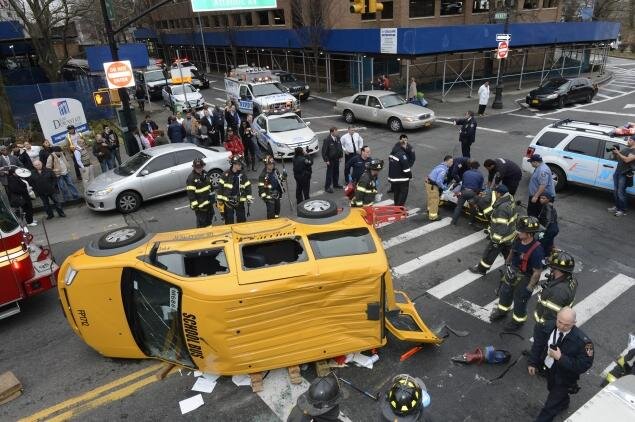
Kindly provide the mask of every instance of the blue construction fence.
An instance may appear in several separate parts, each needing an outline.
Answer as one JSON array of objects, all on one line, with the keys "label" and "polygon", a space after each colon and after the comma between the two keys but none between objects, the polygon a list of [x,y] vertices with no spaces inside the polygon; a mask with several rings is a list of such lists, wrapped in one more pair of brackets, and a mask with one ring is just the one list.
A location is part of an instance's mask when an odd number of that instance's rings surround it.
[{"label": "blue construction fence", "polygon": [[5,86],[6,93],[10,103],[16,128],[25,129],[39,127],[38,120],[34,104],[44,100],[56,98],[71,98],[76,99],[82,103],[85,115],[88,122],[95,120],[116,118],[115,111],[109,107],[99,107],[94,104],[93,93],[99,89],[108,86],[103,78],[96,77],[73,81]]}]

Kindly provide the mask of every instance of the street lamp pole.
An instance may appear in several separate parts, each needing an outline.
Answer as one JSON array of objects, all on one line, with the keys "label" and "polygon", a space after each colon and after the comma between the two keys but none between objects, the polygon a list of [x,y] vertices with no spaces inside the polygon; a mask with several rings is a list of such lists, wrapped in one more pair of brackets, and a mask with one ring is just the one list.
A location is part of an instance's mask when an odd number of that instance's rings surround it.
[{"label": "street lamp pole", "polygon": [[[503,91],[503,86],[501,82],[501,69],[504,69],[504,66],[506,58],[502,59],[498,59],[499,63],[497,74],[495,92],[495,97],[491,107],[494,109],[503,109],[502,97]],[[505,14],[506,14],[503,32],[504,34],[508,34],[509,28],[509,18],[512,0],[505,0],[504,4],[505,6]]]}]

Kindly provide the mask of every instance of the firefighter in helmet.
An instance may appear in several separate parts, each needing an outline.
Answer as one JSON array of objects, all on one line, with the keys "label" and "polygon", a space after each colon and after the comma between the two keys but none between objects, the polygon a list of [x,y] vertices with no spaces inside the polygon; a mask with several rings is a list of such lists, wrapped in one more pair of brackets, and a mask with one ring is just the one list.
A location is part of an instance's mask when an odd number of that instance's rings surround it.
[{"label": "firefighter in helmet", "polygon": [[413,422],[425,420],[424,412],[424,408],[430,405],[430,398],[426,390],[425,385],[422,380],[405,374],[401,374],[394,377],[390,388],[380,400],[381,421],[400,422]]},{"label": "firefighter in helmet", "polygon": [[383,160],[377,159],[372,159],[368,165],[368,167],[359,179],[357,183],[354,195],[351,201],[351,207],[360,207],[372,205],[374,203],[377,192],[377,180],[379,172],[381,171],[384,165]]},{"label": "firefighter in helmet", "polygon": [[263,160],[265,167],[261,173],[259,178],[258,189],[259,195],[263,200],[265,202],[267,219],[272,219],[280,217],[281,203],[281,198],[283,194],[283,183],[286,178],[286,174],[282,174],[275,168],[275,161],[273,157],[268,154]]},{"label": "firefighter in helmet", "polygon": [[298,397],[296,406],[292,410],[286,422],[331,422],[340,421],[339,416],[339,404],[342,397],[338,380],[335,374],[332,372],[326,376],[317,378],[312,381],[309,389]]},{"label": "firefighter in helmet", "polygon": [[192,165],[193,169],[186,181],[186,190],[190,204],[190,208],[195,212],[196,218],[196,224],[197,228],[206,227],[211,225],[213,214],[213,206],[210,195],[212,193],[210,181],[205,171],[205,163],[201,158],[195,158]]},{"label": "firefighter in helmet", "polygon": [[535,330],[550,320],[555,320],[558,313],[562,307],[567,306],[571,307],[573,304],[577,287],[577,281],[573,275],[575,263],[574,258],[567,252],[560,250],[553,250],[547,261],[550,271],[547,277],[547,281],[542,285],[542,291],[538,294],[538,298],[534,315],[536,323]]},{"label": "firefighter in helmet", "polygon": [[242,173],[243,161],[243,155],[237,154],[230,157],[230,169],[223,173],[219,180],[217,195],[217,201],[219,205],[219,210],[223,213],[225,224],[233,224],[235,221],[239,223],[246,221],[246,207],[253,201],[251,183],[247,177]]},{"label": "firefighter in helmet", "polygon": [[504,319],[513,306],[512,319],[504,328],[508,330],[515,330],[521,327],[527,319],[527,303],[539,281],[543,266],[544,252],[542,246],[539,241],[535,239],[535,234],[544,230],[535,216],[523,216],[518,219],[516,226],[517,236],[512,244],[510,252],[506,260],[507,269],[504,273],[498,295],[499,299],[498,304],[490,316],[490,321]]}]

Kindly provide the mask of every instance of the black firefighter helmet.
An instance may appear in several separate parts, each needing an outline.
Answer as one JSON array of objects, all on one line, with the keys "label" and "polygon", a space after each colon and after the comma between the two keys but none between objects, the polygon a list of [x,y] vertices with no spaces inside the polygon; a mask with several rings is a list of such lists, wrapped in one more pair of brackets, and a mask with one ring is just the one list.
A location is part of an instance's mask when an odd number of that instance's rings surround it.
[{"label": "black firefighter helmet", "polygon": [[560,270],[564,272],[571,273],[573,272],[575,265],[575,261],[572,255],[565,251],[559,250],[554,250],[549,257],[548,262],[548,266],[551,268]]},{"label": "black firefighter helmet", "polygon": [[243,155],[241,154],[234,154],[229,158],[230,165],[238,164],[242,165],[244,164]]},{"label": "black firefighter helmet", "polygon": [[425,389],[425,385],[421,379],[405,374],[401,374],[393,378],[392,386],[381,401],[380,406],[383,418],[387,421],[408,422],[412,422],[419,421],[423,413],[423,408],[429,404],[429,397]]},{"label": "black firefighter helmet", "polygon": [[312,416],[320,416],[330,411],[341,402],[341,395],[339,383],[335,374],[331,373],[326,376],[317,378],[312,381],[308,390],[298,397],[297,404],[300,409],[306,414]]},{"label": "black firefighter helmet", "polygon": [[372,159],[369,165],[369,169],[379,171],[383,169],[384,165],[384,161],[380,159]]},{"label": "black firefighter helmet", "polygon": [[518,219],[516,226],[516,230],[519,232],[528,233],[534,233],[544,231],[544,227],[541,226],[537,218],[532,216],[523,216]]}]

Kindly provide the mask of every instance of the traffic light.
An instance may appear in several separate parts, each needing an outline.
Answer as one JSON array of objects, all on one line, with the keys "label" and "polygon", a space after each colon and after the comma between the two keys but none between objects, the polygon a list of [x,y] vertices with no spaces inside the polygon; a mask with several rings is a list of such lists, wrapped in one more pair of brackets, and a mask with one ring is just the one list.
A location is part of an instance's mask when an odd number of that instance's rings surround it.
[{"label": "traffic light", "polygon": [[366,6],[365,4],[365,0],[352,0],[351,2],[350,9],[350,13],[359,14],[365,13]]},{"label": "traffic light", "polygon": [[110,106],[111,104],[110,92],[106,90],[107,91],[101,91],[93,92],[93,96],[94,102],[96,106]]},{"label": "traffic light", "polygon": [[368,9],[368,13],[374,13],[383,11],[383,5],[382,3],[377,1],[378,0],[369,0]]}]

